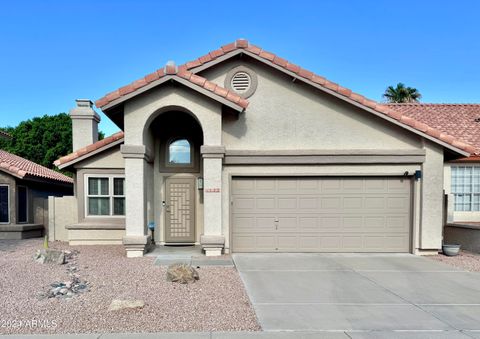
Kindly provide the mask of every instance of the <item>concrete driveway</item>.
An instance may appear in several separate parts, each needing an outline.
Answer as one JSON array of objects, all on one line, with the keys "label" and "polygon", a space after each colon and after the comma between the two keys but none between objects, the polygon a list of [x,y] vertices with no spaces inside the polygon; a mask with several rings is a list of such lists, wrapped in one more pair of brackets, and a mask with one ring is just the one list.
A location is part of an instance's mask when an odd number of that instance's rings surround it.
[{"label": "concrete driveway", "polygon": [[233,258],[264,331],[347,331],[351,337],[363,338],[365,333],[380,334],[384,331],[409,334],[433,331],[448,338],[480,337],[480,317],[480,274],[465,271],[422,257],[406,254],[378,255],[372,254],[234,254]]}]

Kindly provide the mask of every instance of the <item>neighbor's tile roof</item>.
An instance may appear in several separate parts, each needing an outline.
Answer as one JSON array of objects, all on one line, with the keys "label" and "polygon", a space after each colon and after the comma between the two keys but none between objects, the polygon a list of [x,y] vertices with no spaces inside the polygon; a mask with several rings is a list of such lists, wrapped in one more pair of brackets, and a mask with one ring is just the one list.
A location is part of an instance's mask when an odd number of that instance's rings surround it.
[{"label": "neighbor's tile roof", "polygon": [[384,105],[389,107],[402,114],[424,123],[436,129],[452,136],[476,148],[473,153],[480,154],[480,104],[439,104],[417,103],[394,103]]},{"label": "neighbor's tile roof", "polygon": [[60,173],[53,170],[47,168],[36,163],[5,151],[0,149],[0,170],[4,171],[13,175],[17,177],[24,178],[30,176],[45,179],[67,183],[73,183],[73,179]]},{"label": "neighbor's tile roof", "polygon": [[193,84],[209,91],[220,97],[225,99],[239,106],[244,109],[248,106],[248,101],[239,95],[220,86],[206,79],[187,70],[186,66],[182,65],[178,67],[174,65],[167,64],[164,68],[160,69],[137,80],[130,84],[120,88],[106,95],[102,98],[96,101],[95,104],[97,107],[101,108],[119,98],[135,91],[147,85],[152,82],[168,76],[183,78]]},{"label": "neighbor's tile roof", "polygon": [[[475,148],[464,142],[462,138],[454,136],[449,133],[434,127],[425,122],[416,119],[382,103],[378,103],[326,79],[307,70],[257,46],[250,44],[246,39],[239,39],[234,42],[226,45],[203,56],[178,67],[178,76],[184,75],[193,83],[208,89],[217,94],[230,100],[238,100],[238,104],[245,109],[248,105],[248,101],[225,89],[203,78],[188,71],[202,65],[207,64],[233,51],[240,50],[250,53],[258,57],[266,63],[275,67],[279,67],[291,73],[295,76],[334,92],[365,107],[397,121],[418,131],[452,146],[470,153],[474,152]],[[96,101],[96,106],[101,108],[111,102],[148,84],[174,71],[165,67],[138,80],[129,85],[108,94],[104,97]]]},{"label": "neighbor's tile roof", "polygon": [[80,149],[73,152],[56,160],[53,164],[57,167],[70,162],[90,153],[95,151],[101,148],[109,145],[116,141],[124,138],[124,132],[120,131],[110,136],[96,142]]}]

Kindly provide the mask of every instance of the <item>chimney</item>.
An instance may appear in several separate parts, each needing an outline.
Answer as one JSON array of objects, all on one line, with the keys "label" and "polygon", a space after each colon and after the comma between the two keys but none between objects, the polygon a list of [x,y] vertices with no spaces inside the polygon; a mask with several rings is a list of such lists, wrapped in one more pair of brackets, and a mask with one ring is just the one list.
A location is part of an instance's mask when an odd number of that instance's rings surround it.
[{"label": "chimney", "polygon": [[73,151],[77,150],[98,141],[98,124],[101,120],[99,115],[92,109],[93,102],[88,99],[76,99],[76,107],[70,110],[69,114],[72,120],[72,141]]}]

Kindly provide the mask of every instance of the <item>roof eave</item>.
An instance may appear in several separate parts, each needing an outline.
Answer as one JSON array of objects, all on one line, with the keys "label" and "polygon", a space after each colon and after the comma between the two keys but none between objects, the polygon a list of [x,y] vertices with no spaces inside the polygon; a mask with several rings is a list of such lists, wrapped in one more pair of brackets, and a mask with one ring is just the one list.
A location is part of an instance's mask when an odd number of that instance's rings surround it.
[{"label": "roof eave", "polygon": [[111,148],[124,142],[124,138],[120,138],[120,139],[114,141],[89,153],[83,155],[79,157],[67,162],[62,164],[56,165],[58,169],[64,169],[69,167],[77,163],[87,159],[95,155]]},{"label": "roof eave", "polygon": [[99,108],[107,115],[107,111],[147,91],[163,84],[169,81],[174,81],[194,90],[218,102],[239,112],[243,112],[244,108],[218,95],[192,83],[176,75],[167,75],[146,85],[132,92],[122,96],[105,105]]}]

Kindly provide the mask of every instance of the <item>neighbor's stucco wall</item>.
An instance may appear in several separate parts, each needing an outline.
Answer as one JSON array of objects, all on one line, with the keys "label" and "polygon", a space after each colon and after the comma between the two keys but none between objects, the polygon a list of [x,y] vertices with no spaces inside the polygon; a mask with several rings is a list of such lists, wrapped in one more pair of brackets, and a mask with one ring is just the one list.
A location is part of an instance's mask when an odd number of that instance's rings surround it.
[{"label": "neighbor's stucco wall", "polygon": [[223,143],[227,149],[272,150],[321,149],[325,150],[372,149],[421,149],[421,138],[356,107],[330,95],[297,81],[293,82],[291,77],[258,62],[245,58],[239,60],[233,60],[204,71],[201,75],[223,87],[225,78],[229,70],[240,65],[245,65],[254,71],[258,78],[258,85],[255,93],[247,99],[250,103],[245,113],[239,114],[238,118],[232,114],[223,116]]},{"label": "neighbor's stucco wall", "polygon": [[[451,170],[452,166],[460,166],[464,165],[469,166],[480,166],[480,163],[474,163],[471,162],[467,163],[444,163],[444,188],[445,194],[450,194],[452,193],[451,182]],[[480,222],[480,211],[453,211],[453,222],[465,222],[469,221],[474,222]],[[452,206],[454,202],[453,200],[454,198],[452,194],[452,199],[451,204],[452,202]]]}]

